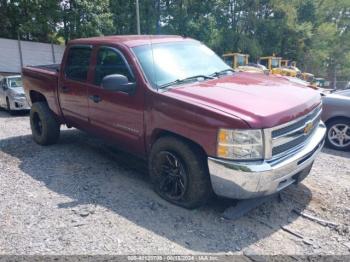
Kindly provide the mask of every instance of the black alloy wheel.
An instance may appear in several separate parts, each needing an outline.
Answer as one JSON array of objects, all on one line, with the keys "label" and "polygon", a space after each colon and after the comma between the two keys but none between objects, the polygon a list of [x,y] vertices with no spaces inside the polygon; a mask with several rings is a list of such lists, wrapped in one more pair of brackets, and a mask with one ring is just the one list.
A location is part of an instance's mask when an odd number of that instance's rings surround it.
[{"label": "black alloy wheel", "polygon": [[167,151],[163,151],[158,154],[155,168],[157,175],[159,179],[157,191],[162,195],[164,195],[167,199],[172,200],[177,200],[181,199],[185,195],[187,187],[188,181],[188,176],[183,161],[177,156],[173,153]]}]

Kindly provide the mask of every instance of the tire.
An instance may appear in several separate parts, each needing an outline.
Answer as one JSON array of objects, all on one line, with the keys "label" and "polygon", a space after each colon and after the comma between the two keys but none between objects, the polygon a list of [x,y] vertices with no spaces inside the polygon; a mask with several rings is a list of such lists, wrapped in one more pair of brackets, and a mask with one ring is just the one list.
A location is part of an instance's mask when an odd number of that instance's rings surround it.
[{"label": "tire", "polygon": [[350,148],[350,119],[346,119],[345,118],[341,119],[334,119],[327,123],[326,145],[330,148],[338,150],[349,150]]},{"label": "tire", "polygon": [[149,170],[150,178],[156,193],[164,199],[174,204],[190,209],[196,208],[205,204],[212,195],[212,189],[205,155],[195,146],[180,139],[173,137],[162,137],[156,141],[151,150],[149,158]]},{"label": "tire", "polygon": [[37,102],[32,105],[30,112],[30,122],[32,133],[33,138],[35,142],[41,145],[49,145],[54,144],[58,141],[60,133],[60,125],[52,111],[48,107],[47,103],[43,102]]}]

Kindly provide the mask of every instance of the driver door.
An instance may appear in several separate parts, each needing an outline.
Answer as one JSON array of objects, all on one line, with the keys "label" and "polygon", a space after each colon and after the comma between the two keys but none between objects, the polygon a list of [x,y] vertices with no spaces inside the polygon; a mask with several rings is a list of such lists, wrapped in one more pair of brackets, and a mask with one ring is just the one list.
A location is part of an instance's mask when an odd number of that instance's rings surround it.
[{"label": "driver door", "polygon": [[118,74],[126,76],[130,82],[136,82],[136,79],[126,58],[120,50],[113,47],[100,46],[95,51],[95,59],[96,63],[94,67],[94,78],[88,88],[89,117],[91,128],[106,138],[115,141],[121,147],[126,150],[142,154],[144,149],[144,138],[143,134],[144,130],[143,120],[144,104],[144,96],[141,88],[136,87],[136,91],[132,94],[115,91],[106,90],[101,85],[102,79],[106,76],[114,74]]}]

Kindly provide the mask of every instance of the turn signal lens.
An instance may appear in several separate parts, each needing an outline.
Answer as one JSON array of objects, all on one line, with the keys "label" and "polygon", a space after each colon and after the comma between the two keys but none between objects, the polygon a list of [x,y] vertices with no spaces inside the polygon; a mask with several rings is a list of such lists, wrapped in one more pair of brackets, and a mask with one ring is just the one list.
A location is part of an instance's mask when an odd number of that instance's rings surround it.
[{"label": "turn signal lens", "polygon": [[229,130],[225,129],[220,129],[218,136],[218,140],[219,144],[225,144],[229,143],[230,139],[230,134]]}]

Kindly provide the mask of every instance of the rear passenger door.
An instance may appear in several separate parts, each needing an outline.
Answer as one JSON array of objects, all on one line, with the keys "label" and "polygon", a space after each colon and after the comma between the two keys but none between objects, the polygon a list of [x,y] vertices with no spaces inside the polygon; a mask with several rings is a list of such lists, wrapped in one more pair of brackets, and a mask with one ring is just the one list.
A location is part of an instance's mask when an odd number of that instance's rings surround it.
[{"label": "rear passenger door", "polygon": [[88,92],[88,81],[90,62],[91,62],[92,46],[86,45],[81,45],[77,46],[71,46],[67,52],[64,62],[64,67],[61,73],[59,88],[59,98],[62,111],[66,122],[71,125],[77,127],[84,129],[88,128],[88,100],[87,96]]},{"label": "rear passenger door", "polygon": [[143,129],[144,96],[142,90],[136,86],[136,90],[133,94],[129,94],[121,92],[107,90],[103,89],[101,85],[102,79],[106,76],[114,74],[120,74],[126,76],[130,82],[137,82],[133,71],[126,58],[120,50],[116,48],[103,46],[96,49],[94,54],[96,63],[94,70],[94,75],[91,86],[89,86],[88,94],[89,98],[89,117],[92,128],[106,138],[112,139],[120,146],[126,150],[139,153],[143,153],[144,148]]}]

